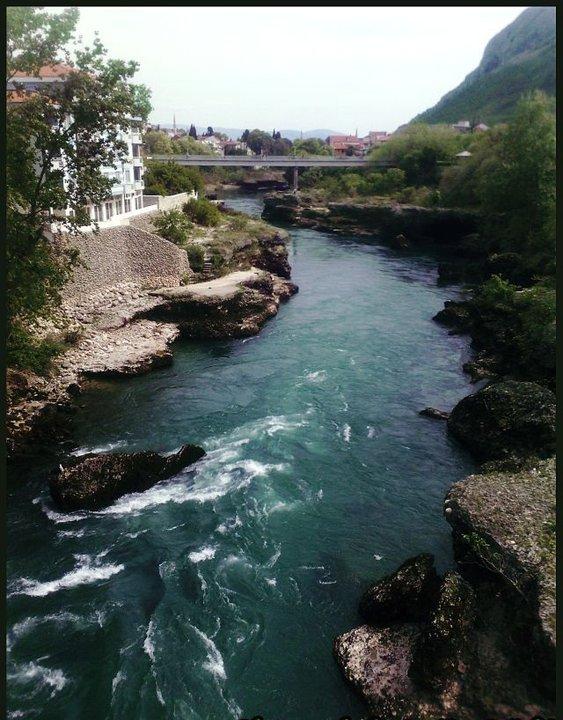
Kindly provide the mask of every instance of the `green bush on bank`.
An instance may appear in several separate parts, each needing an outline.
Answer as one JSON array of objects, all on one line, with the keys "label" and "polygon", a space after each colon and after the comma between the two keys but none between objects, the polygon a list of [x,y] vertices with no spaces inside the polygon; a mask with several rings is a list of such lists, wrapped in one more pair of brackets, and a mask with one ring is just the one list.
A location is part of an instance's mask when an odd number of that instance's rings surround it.
[{"label": "green bush on bank", "polygon": [[203,271],[204,263],[204,259],[205,255],[204,250],[199,244],[191,243],[185,246],[190,266],[190,267],[194,272],[199,273]]},{"label": "green bush on bank", "polygon": [[11,328],[10,341],[7,347],[7,366],[23,370],[27,370],[43,376],[48,373],[55,358],[68,348],[63,342],[50,339],[38,339],[25,329],[21,323],[14,322]]},{"label": "green bush on bank", "polygon": [[183,205],[183,213],[193,222],[201,226],[213,227],[219,224],[221,217],[221,213],[215,204],[203,198],[193,198]]},{"label": "green bush on bank", "polygon": [[183,212],[172,208],[170,211],[159,211],[152,222],[159,235],[177,245],[182,246],[186,243],[189,231],[192,225]]}]

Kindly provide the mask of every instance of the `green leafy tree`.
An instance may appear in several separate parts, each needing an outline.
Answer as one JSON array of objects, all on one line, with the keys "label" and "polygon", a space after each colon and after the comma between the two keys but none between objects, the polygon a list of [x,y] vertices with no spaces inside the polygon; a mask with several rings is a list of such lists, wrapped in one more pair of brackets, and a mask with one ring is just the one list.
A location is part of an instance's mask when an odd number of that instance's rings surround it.
[{"label": "green leafy tree", "polygon": [[152,130],[145,133],[143,138],[146,154],[151,155],[166,155],[173,154],[173,146],[171,138],[164,132],[156,130]]},{"label": "green leafy tree", "polygon": [[[133,62],[108,59],[104,48],[97,37],[91,47],[84,47],[77,42],[73,47],[74,62],[71,67],[67,45],[74,37],[78,14],[75,9],[52,15],[39,7],[9,7],[7,13],[7,131],[6,135],[8,354],[9,362],[22,365],[29,355],[24,346],[33,342],[29,329],[36,319],[47,316],[59,301],[61,289],[79,258],[68,239],[54,242],[46,229],[53,220],[59,219],[67,237],[91,221],[85,209],[88,203],[99,204],[110,195],[112,182],[102,175],[101,167],[114,165],[125,156],[126,148],[120,135],[130,127],[131,117],[147,118],[149,91],[131,83],[138,66]],[[64,71],[59,82],[47,83],[27,94],[17,73],[37,74],[42,66],[55,64],[65,61],[69,69]]]},{"label": "green leafy tree", "polygon": [[193,226],[181,210],[171,209],[172,210],[159,212],[152,220],[153,224],[159,235],[168,240],[182,247],[187,241],[189,229]]},{"label": "green leafy tree", "polygon": [[480,166],[477,182],[477,192],[486,220],[486,233],[498,238],[502,249],[521,253],[541,275],[553,273],[555,260],[556,161],[555,117],[550,101],[544,93],[536,92],[521,99],[517,107],[513,121],[504,130],[488,156]]},{"label": "green leafy tree", "polygon": [[321,139],[315,138],[311,138],[309,139],[298,139],[293,142],[293,154],[304,157],[310,155],[317,155],[328,156],[332,155],[332,151],[329,145]]},{"label": "green leafy tree", "polygon": [[373,150],[370,157],[375,160],[390,160],[405,172],[407,184],[416,186],[425,185],[436,185],[440,178],[440,162],[453,161],[456,155],[467,141],[464,137],[448,127],[442,126],[430,126],[422,124],[413,124],[378,148]]},{"label": "green leafy tree", "polygon": [[197,140],[197,131],[195,125],[191,124],[189,130],[189,136]]},{"label": "green leafy tree", "polygon": [[194,191],[201,192],[204,187],[204,182],[200,172],[197,168],[184,167],[173,162],[159,161],[148,161],[145,174],[145,194],[168,195]]},{"label": "green leafy tree", "polygon": [[206,226],[218,226],[222,215],[216,205],[205,199],[201,198],[199,199],[190,199],[182,208],[184,213],[190,220],[199,225]]}]

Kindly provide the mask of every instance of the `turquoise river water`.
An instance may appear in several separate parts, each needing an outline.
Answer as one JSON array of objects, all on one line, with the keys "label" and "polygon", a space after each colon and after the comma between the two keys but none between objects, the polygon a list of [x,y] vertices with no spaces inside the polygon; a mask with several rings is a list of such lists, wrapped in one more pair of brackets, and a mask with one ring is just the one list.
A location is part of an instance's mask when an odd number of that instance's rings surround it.
[{"label": "turquoise river water", "polygon": [[[8,502],[8,647],[9,717],[54,720],[218,720],[262,715],[267,720],[336,720],[346,714],[359,720],[364,708],[343,680],[331,654],[333,636],[360,623],[356,608],[362,589],[415,553],[432,551],[441,570],[452,562],[449,527],[442,517],[442,499],[449,485],[474,469],[471,461],[446,434],[444,424],[417,415],[427,405],[448,408],[472,389],[460,369],[467,352],[467,340],[450,335],[430,319],[456,291],[436,286],[436,259],[391,251],[366,242],[302,229],[291,229],[290,261],[299,291],[254,339],[214,342],[178,342],[172,367],[130,380],[101,383],[80,397],[70,442],[43,449],[11,473]],[[125,496],[104,511],[61,514],[50,503],[45,474],[68,452],[152,449],[169,452],[187,441],[203,445],[208,455],[197,465],[143,493]],[[228,202],[247,213],[260,214],[261,199],[240,197]]]}]

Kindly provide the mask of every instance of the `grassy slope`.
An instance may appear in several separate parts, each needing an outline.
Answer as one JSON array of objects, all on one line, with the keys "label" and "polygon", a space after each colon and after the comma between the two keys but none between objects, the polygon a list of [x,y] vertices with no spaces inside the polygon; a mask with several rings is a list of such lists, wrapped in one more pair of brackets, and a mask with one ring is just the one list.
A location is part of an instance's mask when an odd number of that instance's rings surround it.
[{"label": "grassy slope", "polygon": [[436,105],[417,116],[414,120],[429,123],[453,123],[460,119],[467,119],[492,124],[510,120],[518,100],[523,93],[536,89],[540,89],[551,95],[555,95],[555,15],[552,8],[528,8],[510,25],[493,38],[487,46],[480,64],[459,86],[445,95]]}]

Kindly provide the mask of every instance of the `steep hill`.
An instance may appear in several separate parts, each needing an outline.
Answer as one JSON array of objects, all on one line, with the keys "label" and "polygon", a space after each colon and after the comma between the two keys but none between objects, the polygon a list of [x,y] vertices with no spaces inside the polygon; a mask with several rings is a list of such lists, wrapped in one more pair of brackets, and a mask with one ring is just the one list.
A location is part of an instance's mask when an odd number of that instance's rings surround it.
[{"label": "steep hill", "polygon": [[448,93],[433,107],[418,115],[414,120],[429,123],[451,123],[463,119],[490,124],[509,120],[521,95],[528,91],[539,89],[555,96],[556,71],[555,38],[555,7],[530,7],[520,14],[513,22],[492,38],[486,47],[480,65],[456,88]]}]

